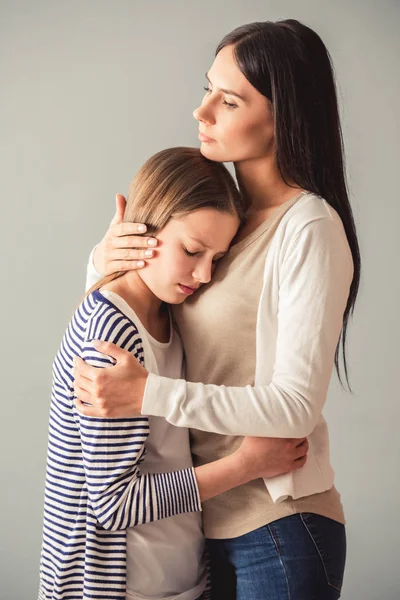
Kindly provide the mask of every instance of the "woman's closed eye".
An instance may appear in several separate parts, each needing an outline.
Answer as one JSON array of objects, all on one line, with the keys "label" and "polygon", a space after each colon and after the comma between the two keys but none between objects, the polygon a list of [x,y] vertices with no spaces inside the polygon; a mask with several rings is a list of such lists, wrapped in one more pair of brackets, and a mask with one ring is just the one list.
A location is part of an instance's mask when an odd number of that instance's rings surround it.
[{"label": "woman's closed eye", "polygon": [[[234,103],[231,103],[224,99],[223,102],[223,104],[227,106],[227,108],[232,109],[237,108],[238,105]],[[212,91],[212,89],[211,88],[207,86],[206,88],[204,85],[203,89],[207,92],[205,93],[211,93]]]},{"label": "woman's closed eye", "polygon": [[223,100],[223,104],[227,106],[230,110],[231,109],[237,108],[238,105],[234,103],[230,103],[225,100]]}]

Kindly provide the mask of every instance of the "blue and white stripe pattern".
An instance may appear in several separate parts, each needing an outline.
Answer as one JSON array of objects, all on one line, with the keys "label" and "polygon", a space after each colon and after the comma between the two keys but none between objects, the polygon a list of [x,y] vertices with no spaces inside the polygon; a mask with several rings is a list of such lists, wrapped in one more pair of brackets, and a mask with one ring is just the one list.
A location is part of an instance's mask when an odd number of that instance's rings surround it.
[{"label": "blue and white stripe pattern", "polygon": [[148,417],[124,419],[102,419],[83,416],[74,408],[73,359],[76,354],[90,364],[100,368],[113,365],[111,359],[97,351],[90,342],[95,338],[112,342],[129,351],[143,364],[144,358],[142,342],[135,324],[99,292],[95,291],[83,300],[71,320],[53,364],[53,381],[50,411],[43,540],[41,559],[39,600],[77,600],[90,599],[125,600],[126,566],[126,528],[179,514],[202,510],[193,468],[162,474],[140,474],[139,464],[145,457],[145,442],[149,432]]}]

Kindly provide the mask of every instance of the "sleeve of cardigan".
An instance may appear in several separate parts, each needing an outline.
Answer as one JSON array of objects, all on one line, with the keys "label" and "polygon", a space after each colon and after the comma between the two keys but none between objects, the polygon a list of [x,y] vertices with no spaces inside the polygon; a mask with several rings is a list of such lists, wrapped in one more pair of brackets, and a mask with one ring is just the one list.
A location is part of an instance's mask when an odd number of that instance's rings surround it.
[{"label": "sleeve of cardigan", "polygon": [[321,218],[308,223],[295,235],[286,252],[280,258],[279,279],[278,327],[274,368],[271,382],[267,385],[228,387],[174,380],[150,374],[147,381],[142,410],[144,414],[165,417],[171,424],[228,435],[241,435],[275,437],[302,437],[310,434],[319,420],[326,397],[334,363],[334,357],[339,338],[353,274],[353,262],[342,224],[330,218]]},{"label": "sleeve of cardigan", "polygon": [[94,266],[93,257],[96,246],[92,250],[89,257],[86,274],[86,278],[85,291],[87,291],[101,279],[102,275],[98,273]]}]

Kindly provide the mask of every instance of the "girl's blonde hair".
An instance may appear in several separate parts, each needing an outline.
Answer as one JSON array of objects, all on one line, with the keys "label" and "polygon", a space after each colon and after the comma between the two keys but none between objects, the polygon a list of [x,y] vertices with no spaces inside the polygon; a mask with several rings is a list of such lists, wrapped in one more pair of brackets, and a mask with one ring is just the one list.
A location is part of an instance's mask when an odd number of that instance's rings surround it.
[{"label": "girl's blonde hair", "polygon": [[[147,227],[147,234],[153,234],[163,229],[170,219],[203,208],[213,208],[221,212],[237,215],[242,222],[246,217],[247,205],[244,198],[240,193],[231,175],[224,165],[205,158],[197,148],[177,147],[161,151],[149,158],[139,170],[130,184],[124,218],[124,222],[144,223]],[[90,288],[86,295],[123,275],[126,271],[118,271],[100,279],[95,285]]]}]

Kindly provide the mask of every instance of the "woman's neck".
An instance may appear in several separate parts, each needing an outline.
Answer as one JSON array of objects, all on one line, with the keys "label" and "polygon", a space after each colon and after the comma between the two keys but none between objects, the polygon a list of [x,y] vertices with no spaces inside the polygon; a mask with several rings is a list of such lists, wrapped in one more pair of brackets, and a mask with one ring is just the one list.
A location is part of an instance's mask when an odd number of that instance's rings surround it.
[{"label": "woman's neck", "polygon": [[263,158],[240,162],[234,164],[238,184],[241,191],[249,201],[250,206],[249,215],[249,219],[261,214],[265,219],[276,208],[294,196],[302,191],[300,187],[291,182],[285,183],[277,167],[275,158],[268,156]]}]

